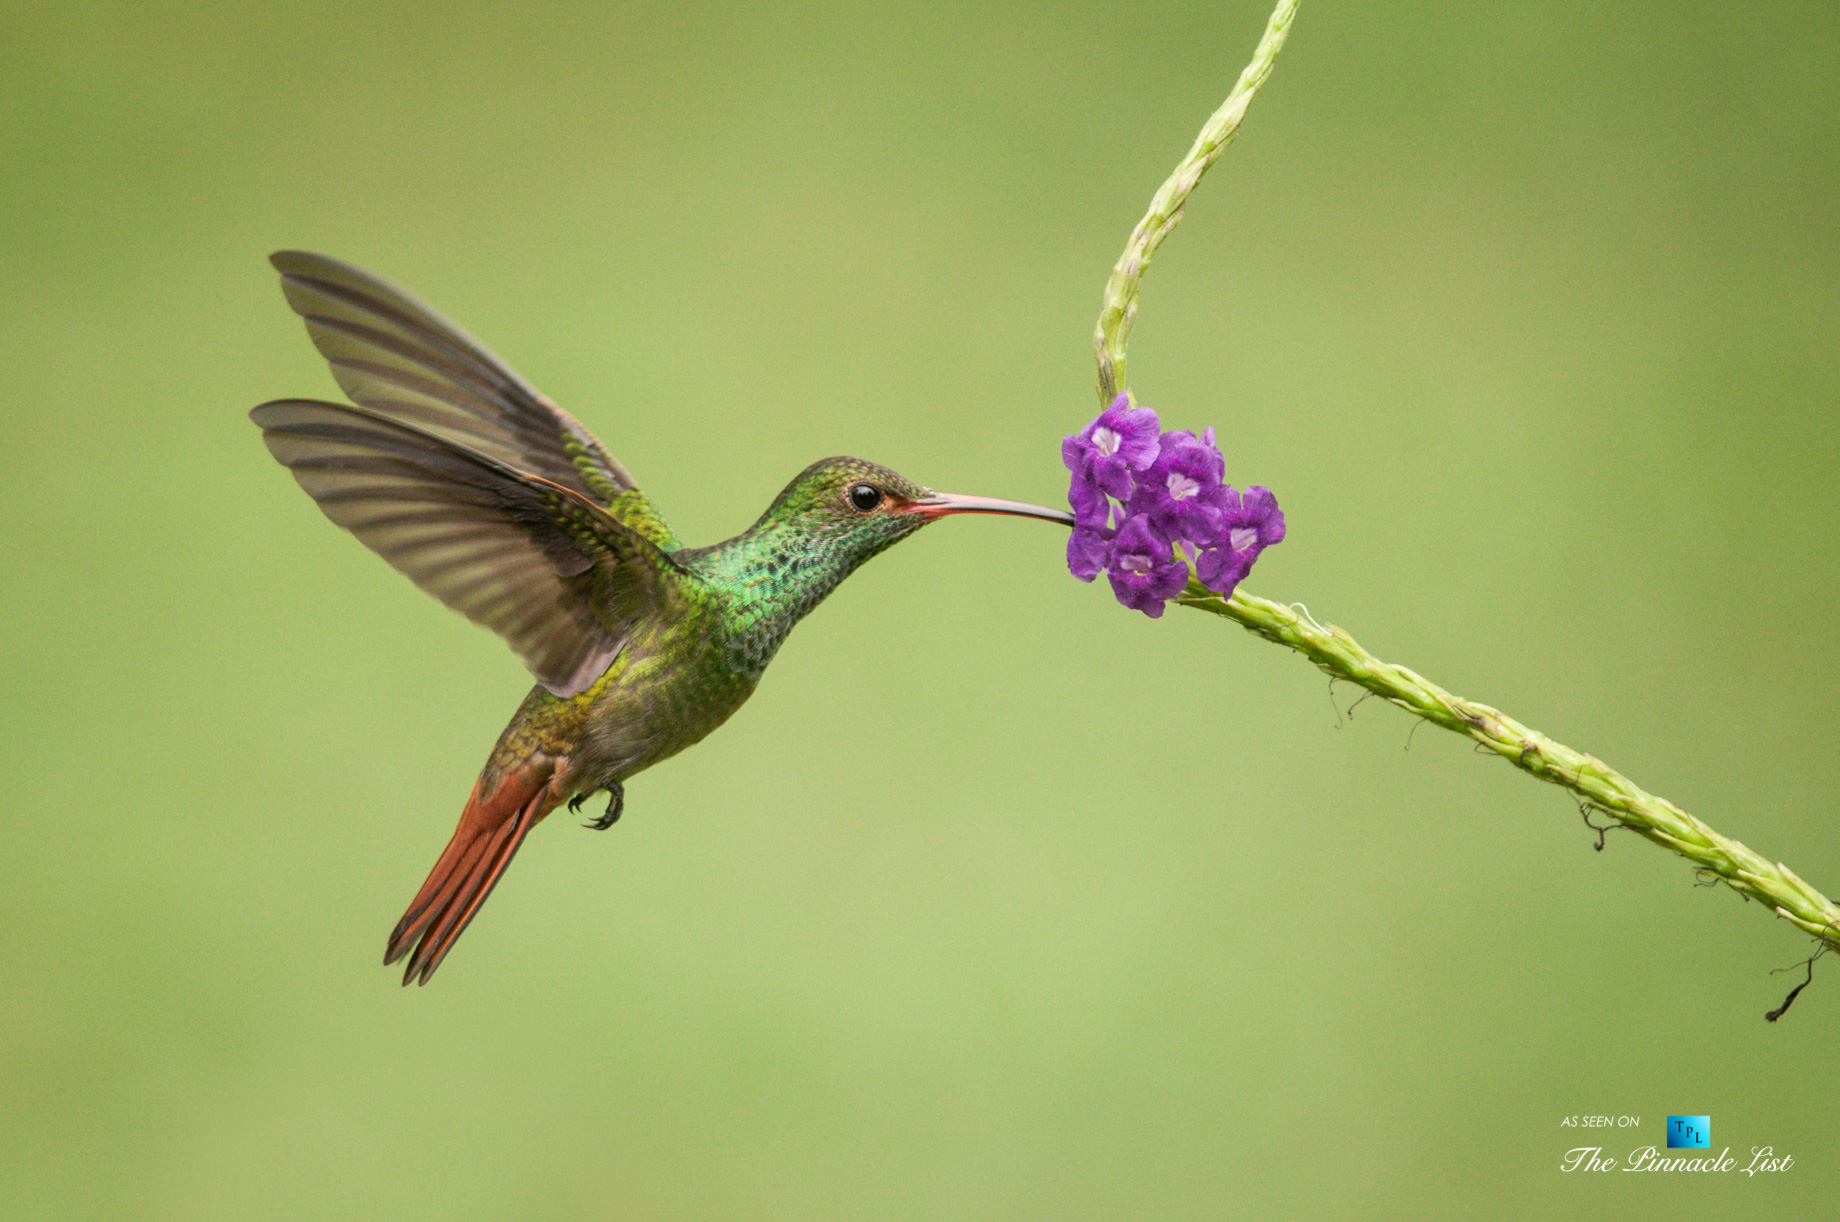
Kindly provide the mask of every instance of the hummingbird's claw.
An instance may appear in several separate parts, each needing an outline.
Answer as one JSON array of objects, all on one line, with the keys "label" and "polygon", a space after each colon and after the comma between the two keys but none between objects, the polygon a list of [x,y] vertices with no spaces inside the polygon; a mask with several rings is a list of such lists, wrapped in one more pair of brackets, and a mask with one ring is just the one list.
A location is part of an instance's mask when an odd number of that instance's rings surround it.
[{"label": "hummingbird's claw", "polygon": [[[583,826],[599,831],[605,831],[618,821],[623,811],[624,797],[623,786],[616,782],[609,786],[610,800],[607,809],[603,815]],[[570,804],[572,809],[579,802],[580,798]]]},{"label": "hummingbird's claw", "polygon": [[570,799],[567,804],[571,813],[579,813],[580,808],[588,795],[585,793],[578,793]]}]

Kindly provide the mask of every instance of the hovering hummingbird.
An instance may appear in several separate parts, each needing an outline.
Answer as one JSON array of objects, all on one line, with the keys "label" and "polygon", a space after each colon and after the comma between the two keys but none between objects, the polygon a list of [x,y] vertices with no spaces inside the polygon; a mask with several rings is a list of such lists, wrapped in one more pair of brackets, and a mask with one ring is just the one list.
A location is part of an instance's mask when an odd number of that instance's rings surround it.
[{"label": "hovering hummingbird", "polygon": [[942,516],[959,513],[1009,514],[1073,525],[1070,513],[1026,503],[935,493],[882,466],[847,456],[820,460],[799,473],[747,532],[711,547],[685,547],[625,469],[577,420],[526,383],[473,338],[415,299],[349,265],[319,255],[289,251],[271,255],[286,297],[354,406],[299,399],[272,400],[250,412],[271,452],[330,518],[443,603],[504,637],[538,681],[503,732],[472,789],[455,834],[387,942],[386,965],[410,955],[403,982],[427,983],[491,892],[531,829],[565,801],[573,811],[599,790],[611,795],[605,813],[587,825],[604,831],[622,815],[625,780],[703,739],[743,705],[792,627],[864,561]]}]

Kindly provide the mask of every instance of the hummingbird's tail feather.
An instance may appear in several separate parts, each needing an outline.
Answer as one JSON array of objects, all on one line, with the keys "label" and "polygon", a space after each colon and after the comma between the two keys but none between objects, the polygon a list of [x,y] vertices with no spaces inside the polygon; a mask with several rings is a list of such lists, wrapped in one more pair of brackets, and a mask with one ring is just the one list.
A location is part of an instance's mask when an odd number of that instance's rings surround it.
[{"label": "hummingbird's tail feather", "polygon": [[389,939],[384,962],[392,964],[413,949],[402,984],[425,984],[481,907],[512,860],[526,835],[558,802],[550,796],[548,771],[519,770],[501,778],[489,794],[482,796],[477,782],[452,840]]}]

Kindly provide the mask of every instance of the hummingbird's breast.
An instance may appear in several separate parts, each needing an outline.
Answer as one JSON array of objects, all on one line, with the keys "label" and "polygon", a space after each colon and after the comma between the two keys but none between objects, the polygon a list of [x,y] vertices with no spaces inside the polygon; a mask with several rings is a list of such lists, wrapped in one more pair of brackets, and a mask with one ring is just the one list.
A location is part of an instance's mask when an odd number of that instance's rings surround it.
[{"label": "hummingbird's breast", "polygon": [[573,767],[584,790],[622,780],[696,743],[726,721],[751,696],[765,670],[794,625],[836,587],[855,565],[852,559],[795,534],[756,531],[712,548],[681,550],[673,554],[685,571],[670,609],[643,618],[602,679],[575,699],[583,713]]},{"label": "hummingbird's breast", "polygon": [[695,744],[725,722],[754,692],[760,672],[734,668],[716,625],[704,609],[697,609],[667,622],[642,622],[601,681],[583,695],[590,699],[579,766],[584,777],[601,785],[622,780]]}]

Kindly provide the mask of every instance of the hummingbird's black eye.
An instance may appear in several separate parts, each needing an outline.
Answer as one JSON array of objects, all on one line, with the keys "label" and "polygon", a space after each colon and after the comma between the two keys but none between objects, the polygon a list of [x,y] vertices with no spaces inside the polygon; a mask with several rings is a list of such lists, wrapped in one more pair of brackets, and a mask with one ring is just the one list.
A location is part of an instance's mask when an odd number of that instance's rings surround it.
[{"label": "hummingbird's black eye", "polygon": [[856,510],[866,513],[876,508],[884,498],[882,492],[873,485],[866,483],[858,483],[848,490],[849,501]]}]

